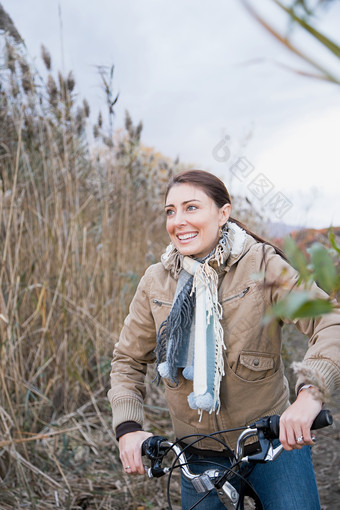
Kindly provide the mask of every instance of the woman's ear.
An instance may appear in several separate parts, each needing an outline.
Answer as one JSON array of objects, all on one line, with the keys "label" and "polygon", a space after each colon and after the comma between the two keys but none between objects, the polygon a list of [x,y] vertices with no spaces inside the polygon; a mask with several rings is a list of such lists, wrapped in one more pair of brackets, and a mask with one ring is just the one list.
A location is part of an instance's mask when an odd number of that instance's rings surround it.
[{"label": "woman's ear", "polygon": [[223,226],[228,220],[230,216],[231,212],[231,204],[227,203],[219,209],[219,226]]}]

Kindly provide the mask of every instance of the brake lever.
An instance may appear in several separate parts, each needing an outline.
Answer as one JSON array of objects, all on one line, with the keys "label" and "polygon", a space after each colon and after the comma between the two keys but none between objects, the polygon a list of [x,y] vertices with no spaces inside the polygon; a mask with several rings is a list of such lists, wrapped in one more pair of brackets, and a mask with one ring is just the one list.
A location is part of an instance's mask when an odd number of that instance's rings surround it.
[{"label": "brake lever", "polygon": [[260,430],[257,435],[260,445],[261,451],[255,454],[249,455],[240,459],[244,462],[252,462],[263,463],[275,460],[283,451],[283,447],[280,443],[277,447],[273,448],[272,440],[265,437],[264,433]]},{"label": "brake lever", "polygon": [[142,445],[142,455],[146,455],[150,459],[151,463],[151,467],[146,467],[146,471],[149,478],[157,478],[162,476],[166,474],[169,470],[169,468],[163,468],[161,464],[164,456],[169,448],[168,444],[161,444],[167,442],[166,438],[159,436],[150,436]]},{"label": "brake lever", "polygon": [[267,454],[271,455],[273,453],[270,451],[274,449],[270,440],[266,438],[262,430],[259,430],[257,434],[258,440],[260,444],[261,451],[257,453],[243,457],[241,460],[244,462],[252,462],[263,463],[267,461]]},{"label": "brake lever", "polygon": [[283,450],[283,447],[280,443],[275,449],[271,443],[270,446],[266,456],[264,460],[265,462],[269,461],[273,461],[281,454]]}]

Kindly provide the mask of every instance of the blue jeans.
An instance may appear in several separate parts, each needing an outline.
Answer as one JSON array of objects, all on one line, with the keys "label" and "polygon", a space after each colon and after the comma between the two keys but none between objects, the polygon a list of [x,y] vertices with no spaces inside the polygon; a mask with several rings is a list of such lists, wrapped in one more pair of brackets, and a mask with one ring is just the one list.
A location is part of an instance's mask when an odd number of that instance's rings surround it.
[{"label": "blue jeans", "polygon": [[[313,466],[310,447],[306,446],[299,450],[285,451],[274,461],[255,465],[248,478],[261,500],[264,510],[320,510],[320,504]],[[181,476],[181,486],[182,510],[189,510],[205,494],[197,494],[190,481]],[[213,464],[203,464],[198,461],[207,460],[230,468],[230,459],[206,457],[199,457],[195,455],[188,455],[191,471],[197,474],[213,468]],[[200,503],[196,506],[194,510],[225,510],[224,506],[220,501],[215,489]],[[238,483],[234,478],[230,482],[237,487]]]}]

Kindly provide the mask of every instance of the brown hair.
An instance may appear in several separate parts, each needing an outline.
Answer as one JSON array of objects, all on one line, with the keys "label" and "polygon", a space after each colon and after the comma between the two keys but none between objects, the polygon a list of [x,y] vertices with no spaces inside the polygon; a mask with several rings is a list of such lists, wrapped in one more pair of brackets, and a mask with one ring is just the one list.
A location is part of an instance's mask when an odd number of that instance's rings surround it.
[{"label": "brown hair", "polygon": [[[165,199],[166,200],[169,192],[172,187],[178,184],[191,184],[200,188],[214,201],[218,208],[220,208],[226,204],[231,204],[231,200],[229,192],[223,182],[216,176],[206,171],[192,169],[194,170],[189,170],[183,171],[173,176],[169,182],[166,190]],[[282,250],[272,243],[251,231],[240,221],[230,216],[229,221],[233,222],[243,229],[257,241],[272,246],[279,255],[286,259],[286,258]]]}]

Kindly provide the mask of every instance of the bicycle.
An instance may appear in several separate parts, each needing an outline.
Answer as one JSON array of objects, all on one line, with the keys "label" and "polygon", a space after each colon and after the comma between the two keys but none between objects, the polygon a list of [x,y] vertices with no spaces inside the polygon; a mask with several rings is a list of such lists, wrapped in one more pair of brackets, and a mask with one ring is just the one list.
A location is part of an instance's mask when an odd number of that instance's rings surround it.
[{"label": "bicycle", "polygon": [[[212,490],[216,489],[219,498],[227,510],[244,510],[244,498],[246,494],[254,500],[256,510],[264,510],[258,495],[242,473],[241,466],[259,463],[275,461],[282,452],[284,447],[280,444],[274,448],[273,441],[279,437],[279,415],[263,417],[247,427],[218,431],[208,435],[192,435],[183,437],[172,443],[162,436],[152,436],[142,443],[142,454],[151,460],[151,467],[147,467],[147,475],[151,478],[157,478],[169,474],[167,493],[169,510],[172,510],[170,490],[171,478],[174,469],[180,468],[183,474],[193,485],[197,493],[203,494],[202,498],[194,505],[192,509],[200,503]],[[221,465],[221,469],[208,469],[202,474],[195,474],[190,471],[190,463],[187,459],[185,452],[204,437],[210,437],[223,444],[231,453],[233,461],[229,469]],[[333,420],[329,410],[322,410],[313,422],[311,429],[316,430],[332,424]],[[242,430],[237,440],[234,453],[220,438],[213,437],[220,434],[238,430]],[[258,447],[254,453],[245,454],[246,441],[255,435],[258,439]],[[163,458],[171,451],[176,455],[171,467],[162,467]],[[241,489],[237,490],[229,481],[234,476],[239,477]],[[192,437],[196,438],[190,443],[182,443]]]}]

